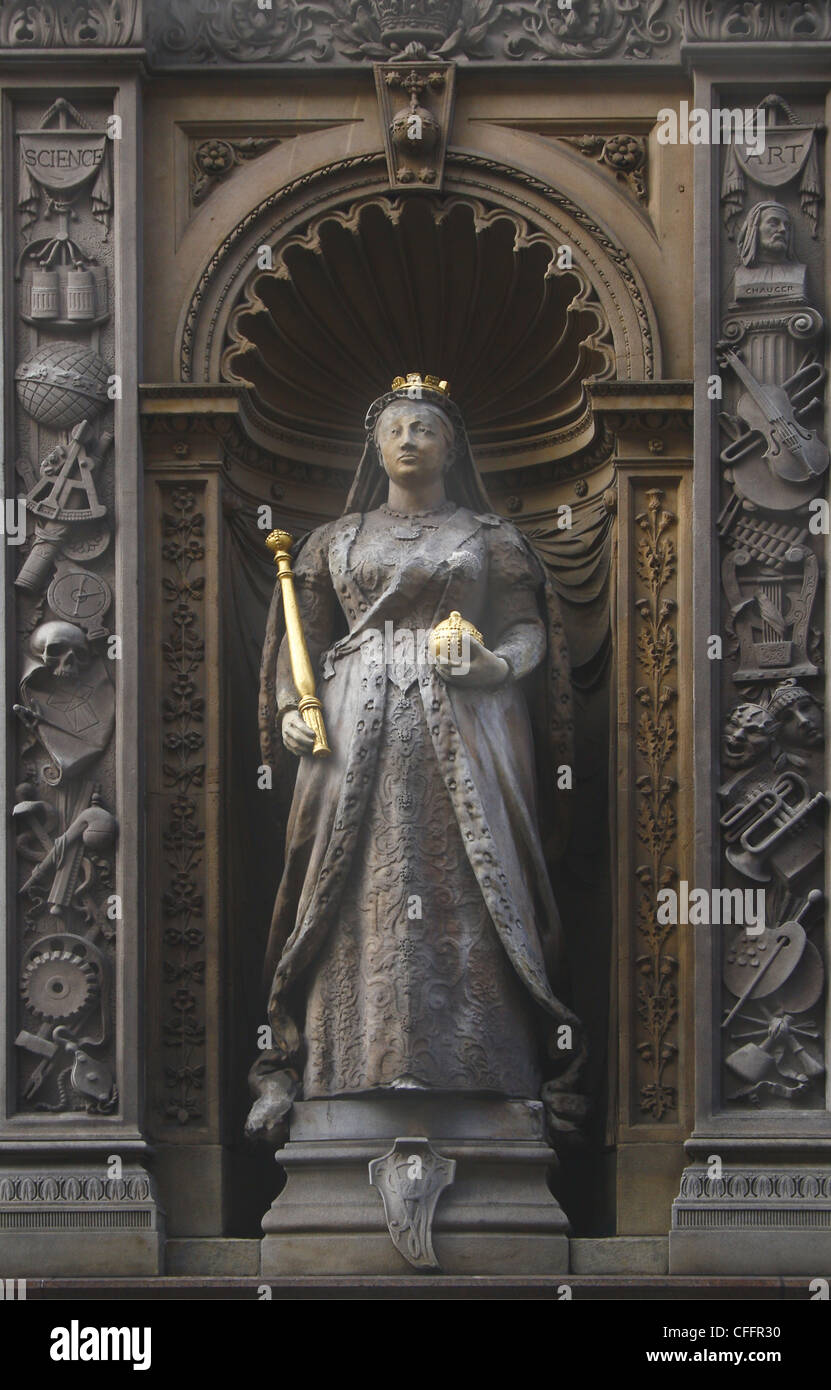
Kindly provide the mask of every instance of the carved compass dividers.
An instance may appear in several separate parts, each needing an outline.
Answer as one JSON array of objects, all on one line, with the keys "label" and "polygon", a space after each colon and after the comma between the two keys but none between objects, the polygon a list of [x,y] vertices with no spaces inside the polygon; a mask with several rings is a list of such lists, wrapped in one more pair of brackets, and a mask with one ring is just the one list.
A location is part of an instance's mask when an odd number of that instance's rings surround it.
[{"label": "carved compass dividers", "polygon": [[729,294],[717,354],[723,380],[723,508],[719,522],[726,660],[723,684],[722,784],[719,789],[724,885],[734,892],[765,890],[765,927],[754,934],[737,925],[723,927],[723,1004],[724,1096],[729,1105],[821,1107],[824,1060],[820,1003],[824,988],[822,866],[826,816],[821,689],[823,646],[811,623],[820,585],[821,541],[811,505],[823,491],[830,456],[819,431],[826,374],[819,355],[824,318],[811,299],[811,275],[801,256],[813,264],[821,198],[816,126],[799,119],[784,98],[773,93],[761,103],[768,119],[766,151],[760,158],[740,143],[726,148],[722,181],[722,212],[734,250],[725,269]]},{"label": "carved compass dividers", "polygon": [[117,829],[110,748],[115,720],[115,693],[106,622],[112,603],[111,575],[91,566],[105,558],[110,544],[113,430],[109,408],[112,367],[101,353],[109,350],[109,231],[112,208],[111,148],[104,116],[87,117],[62,96],[37,120],[22,105],[17,118],[18,209],[21,215],[15,272],[18,296],[17,353],[17,471],[25,487],[28,538],[17,568],[19,655],[18,690],[18,783],[12,811],[16,834],[20,928],[18,952],[19,1006],[15,1039],[19,1070],[18,1100],[21,1110],[112,1112],[119,1101],[113,1062],[114,1007],[112,962],[118,911],[112,888]]}]

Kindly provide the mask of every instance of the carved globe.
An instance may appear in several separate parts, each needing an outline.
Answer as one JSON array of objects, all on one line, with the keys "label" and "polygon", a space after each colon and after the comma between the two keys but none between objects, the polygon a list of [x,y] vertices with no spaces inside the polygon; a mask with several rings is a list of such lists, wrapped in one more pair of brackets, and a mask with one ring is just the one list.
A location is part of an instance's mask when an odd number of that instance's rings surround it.
[{"label": "carved globe", "polygon": [[57,429],[70,429],[84,419],[96,415],[107,401],[108,367],[101,357],[89,348],[69,342],[59,341],[44,346],[17,368],[15,375],[18,396],[23,407],[39,424]]},{"label": "carved globe", "polygon": [[[418,106],[413,110],[406,106],[395,113],[391,126],[391,135],[394,146],[401,152],[410,152],[425,155],[432,151],[440,140],[440,124],[426,108]],[[417,125],[413,121],[413,117],[417,118]]]}]

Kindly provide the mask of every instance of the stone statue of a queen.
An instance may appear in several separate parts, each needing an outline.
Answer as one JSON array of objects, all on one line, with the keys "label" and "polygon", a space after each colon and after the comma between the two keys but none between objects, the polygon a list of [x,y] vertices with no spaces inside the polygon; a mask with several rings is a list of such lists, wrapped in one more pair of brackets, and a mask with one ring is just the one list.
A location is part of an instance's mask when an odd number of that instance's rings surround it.
[{"label": "stone statue of a queen", "polygon": [[[279,584],[275,585],[262,658],[260,716],[263,758],[283,785],[297,772],[287,829],[285,866],[273,914],[266,963],[273,1047],[252,1068],[253,1107],[247,1131],[277,1137],[294,1098],[342,1097],[402,1089],[543,1099],[553,1129],[569,1129],[582,1053],[577,1020],[561,1000],[565,985],[562,929],[545,862],[563,840],[565,816],[556,791],[557,768],[571,764],[571,694],[567,650],[557,602],[539,557],[516,528],[493,513],[474,462],[464,424],[444,382],[411,374],[372,404],[366,416],[366,446],[342,517],[311,532],[293,553],[297,601],[333,755],[311,757],[313,735],[297,709]],[[455,611],[483,637],[434,651],[423,637]]]}]

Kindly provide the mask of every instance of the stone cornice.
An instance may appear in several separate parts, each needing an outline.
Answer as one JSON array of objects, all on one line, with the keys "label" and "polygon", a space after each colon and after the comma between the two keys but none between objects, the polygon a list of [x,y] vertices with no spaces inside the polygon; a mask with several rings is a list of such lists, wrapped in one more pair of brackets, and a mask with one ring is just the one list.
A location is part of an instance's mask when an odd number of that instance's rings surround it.
[{"label": "stone cornice", "polygon": [[831,40],[831,0],[779,5],[717,0],[604,0],[599,14],[583,0],[574,0],[571,10],[520,0],[369,0],[358,6],[346,0],[274,0],[270,9],[231,3],[217,5],[205,0],[89,0],[84,6],[63,0],[0,0],[0,48],[12,57],[60,50],[62,57],[92,56],[106,51],[147,48],[151,68],[158,70],[232,69],[238,66],[314,70],[420,58],[510,69],[522,65],[677,67],[691,51],[715,46],[740,61],[744,47],[764,43],[767,51],[796,44],[817,46]]}]

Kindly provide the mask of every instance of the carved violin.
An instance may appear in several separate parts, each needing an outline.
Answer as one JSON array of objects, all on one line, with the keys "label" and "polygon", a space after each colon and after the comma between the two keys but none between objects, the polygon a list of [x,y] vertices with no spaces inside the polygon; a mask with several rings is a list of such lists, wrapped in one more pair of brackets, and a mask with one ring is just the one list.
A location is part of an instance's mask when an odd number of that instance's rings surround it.
[{"label": "carved violin", "polygon": [[730,349],[723,349],[719,359],[731,366],[746,389],[739,398],[737,413],[751,431],[762,436],[766,442],[765,458],[774,473],[786,482],[803,483],[821,475],[829,465],[829,450],[813,431],[800,424],[787,391],[782,387],[760,383],[737,354]]}]

